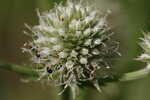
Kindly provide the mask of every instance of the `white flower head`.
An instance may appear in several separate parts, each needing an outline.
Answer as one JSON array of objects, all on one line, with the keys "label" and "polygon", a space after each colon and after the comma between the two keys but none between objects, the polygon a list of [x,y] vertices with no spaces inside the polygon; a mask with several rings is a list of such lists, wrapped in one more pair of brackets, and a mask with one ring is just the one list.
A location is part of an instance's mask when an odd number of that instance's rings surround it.
[{"label": "white flower head", "polygon": [[145,34],[144,32],[144,38],[140,39],[142,40],[142,44],[141,42],[140,45],[144,51],[143,55],[142,53],[141,55],[142,56],[140,56],[136,59],[144,62],[150,63],[150,33]]},{"label": "white flower head", "polygon": [[[108,64],[111,68],[111,62],[109,59],[118,54],[117,50],[112,48],[118,48],[118,42],[113,41],[110,36],[111,36],[110,28],[107,24],[107,13],[99,14],[99,11],[94,8],[89,4],[85,4],[82,2],[68,0],[65,4],[61,4],[57,5],[52,9],[46,12],[42,13],[38,12],[39,24],[32,28],[28,27],[33,34],[33,41],[28,42],[28,46],[23,50],[30,53],[32,59],[38,68],[39,69],[44,69],[43,73],[47,72],[46,76],[50,81],[50,79],[58,84],[62,84],[66,86],[72,86],[73,84],[80,85],[86,81],[93,83],[96,79],[98,81],[96,72],[103,72],[107,71],[108,75],[107,76],[110,77],[112,76],[112,72],[108,73],[111,69],[108,69]],[[100,74],[98,77],[102,79],[106,78],[106,75]],[[55,78],[50,78],[50,76],[55,76]],[[44,70],[49,69],[48,72]],[[93,60],[96,61],[97,62],[93,62]],[[37,69],[37,67],[33,68]],[[39,75],[41,75],[41,71]]]}]

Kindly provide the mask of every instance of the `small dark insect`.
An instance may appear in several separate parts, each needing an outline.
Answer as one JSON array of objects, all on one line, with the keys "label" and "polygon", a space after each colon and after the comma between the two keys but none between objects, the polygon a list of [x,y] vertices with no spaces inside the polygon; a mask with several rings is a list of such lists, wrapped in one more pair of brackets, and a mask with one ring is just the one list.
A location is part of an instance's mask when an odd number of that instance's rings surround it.
[{"label": "small dark insect", "polygon": [[38,57],[38,58],[42,56],[38,53],[36,53],[36,57]]},{"label": "small dark insect", "polygon": [[65,18],[61,17],[61,21],[64,21],[64,19]]},{"label": "small dark insect", "polygon": [[27,47],[33,51],[37,50],[38,47],[35,45],[31,43],[27,44],[24,44],[24,46],[29,46]]},{"label": "small dark insect", "polygon": [[50,67],[47,67],[47,72],[51,74],[53,71],[54,70],[50,69]]},{"label": "small dark insect", "polygon": [[37,49],[37,47],[36,46],[32,46],[31,49],[32,51],[36,51]]}]

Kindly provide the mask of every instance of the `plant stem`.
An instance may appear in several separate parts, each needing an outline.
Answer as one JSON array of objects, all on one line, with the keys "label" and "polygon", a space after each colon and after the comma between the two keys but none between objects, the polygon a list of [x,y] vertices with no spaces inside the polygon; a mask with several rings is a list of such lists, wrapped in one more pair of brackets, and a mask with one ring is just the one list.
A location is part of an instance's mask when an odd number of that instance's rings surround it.
[{"label": "plant stem", "polygon": [[[22,66],[14,65],[16,64],[1,63],[0,65],[0,69],[2,69],[18,73],[19,74],[28,76],[33,77],[38,77],[38,73],[35,71]],[[145,69],[141,69],[137,71],[126,73],[122,75],[119,79],[115,79],[105,80],[109,82],[118,81],[116,80],[121,81],[129,81],[143,78],[149,75],[150,73],[150,68],[143,68]]]},{"label": "plant stem", "polygon": [[4,63],[0,63],[0,69],[2,69],[10,71],[15,72],[22,75],[33,77],[38,77],[38,73],[36,71],[29,69],[25,67],[20,66],[13,64]]},{"label": "plant stem", "polygon": [[118,80],[120,81],[128,81],[140,79],[144,78],[150,74],[150,69],[145,68],[137,71],[126,73]]},{"label": "plant stem", "polygon": [[78,93],[80,93],[77,99],[78,100],[87,100],[88,99],[89,91],[90,91],[89,88],[83,88],[85,89],[80,89],[80,92]]}]

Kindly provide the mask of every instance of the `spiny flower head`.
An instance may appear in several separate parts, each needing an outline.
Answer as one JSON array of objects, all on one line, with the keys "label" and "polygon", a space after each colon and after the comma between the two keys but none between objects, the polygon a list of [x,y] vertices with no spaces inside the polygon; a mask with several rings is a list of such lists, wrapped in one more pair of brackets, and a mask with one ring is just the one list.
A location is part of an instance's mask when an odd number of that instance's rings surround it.
[{"label": "spiny flower head", "polygon": [[112,77],[112,69],[111,64],[112,64],[111,60],[118,54],[117,49],[118,51],[118,42],[112,40],[110,37],[112,33],[108,25],[107,20],[108,11],[106,14],[102,13],[101,14],[95,9],[88,4],[83,4],[83,2],[75,2],[68,0],[65,5],[61,4],[57,5],[52,9],[46,12],[42,13],[42,14],[38,12],[39,24],[33,27],[28,27],[33,34],[32,37],[33,40],[25,44],[26,48],[23,50],[31,55],[31,60],[34,64],[34,68],[39,72],[39,80],[45,79],[52,80],[56,84],[65,86],[65,88],[69,86],[73,86],[74,84],[79,85],[83,82],[88,82],[92,83],[96,86],[99,91],[98,82],[97,84],[99,78],[104,79],[108,77]]},{"label": "spiny flower head", "polygon": [[142,60],[140,61],[145,62],[149,64],[150,62],[150,33],[146,33],[146,35],[144,32],[144,38],[141,38],[142,42],[141,41],[140,45],[144,51],[143,55],[142,53],[141,56],[138,57],[137,60]]}]

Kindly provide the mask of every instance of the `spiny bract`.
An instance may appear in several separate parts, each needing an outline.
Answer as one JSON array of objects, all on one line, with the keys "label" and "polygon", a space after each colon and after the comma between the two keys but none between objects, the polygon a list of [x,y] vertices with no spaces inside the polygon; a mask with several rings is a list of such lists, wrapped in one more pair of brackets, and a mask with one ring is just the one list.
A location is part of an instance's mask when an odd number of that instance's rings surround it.
[{"label": "spiny bract", "polygon": [[111,62],[114,57],[118,54],[117,49],[118,51],[118,42],[111,40],[110,37],[112,33],[107,23],[107,18],[108,12],[100,14],[96,9],[88,4],[81,2],[75,2],[68,0],[65,5],[61,4],[57,5],[52,9],[48,11],[41,14],[38,12],[39,21],[39,25],[32,27],[28,27],[33,34],[32,37],[33,41],[29,42],[24,45],[26,46],[23,50],[31,55],[31,59],[34,64],[34,68],[39,72],[39,80],[47,78],[48,80],[53,82],[58,85],[62,85],[66,87],[71,86],[75,85],[73,84],[79,85],[83,82],[89,82],[93,84],[100,90],[97,83],[99,78],[104,79],[108,77],[112,77],[112,71]]}]

